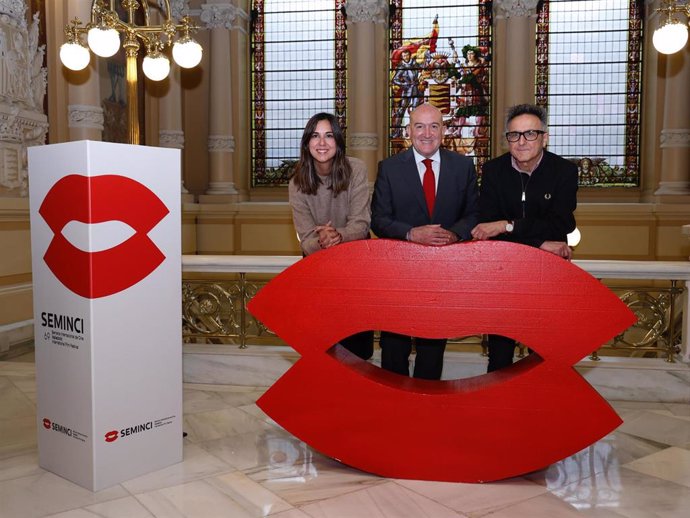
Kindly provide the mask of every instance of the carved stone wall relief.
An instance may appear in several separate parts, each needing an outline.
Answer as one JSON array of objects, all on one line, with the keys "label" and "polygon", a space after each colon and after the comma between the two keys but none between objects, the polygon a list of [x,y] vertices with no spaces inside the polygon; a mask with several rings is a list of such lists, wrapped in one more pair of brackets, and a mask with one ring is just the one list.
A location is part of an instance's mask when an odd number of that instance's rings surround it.
[{"label": "carved stone wall relief", "polygon": [[30,24],[26,23],[25,15],[27,7],[23,0],[0,0],[0,196],[26,196],[28,186],[26,149],[31,146],[44,144],[48,127],[47,118],[43,111],[43,104],[47,83],[47,71],[43,64],[45,45],[39,46],[39,20],[37,12]]}]

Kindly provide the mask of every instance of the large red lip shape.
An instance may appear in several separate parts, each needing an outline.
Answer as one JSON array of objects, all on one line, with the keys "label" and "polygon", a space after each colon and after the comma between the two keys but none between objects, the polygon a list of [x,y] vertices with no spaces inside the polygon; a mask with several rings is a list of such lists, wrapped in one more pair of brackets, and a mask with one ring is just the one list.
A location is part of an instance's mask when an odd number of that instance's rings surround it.
[{"label": "large red lip shape", "polygon": [[[573,364],[636,321],[632,312],[605,286],[575,265],[535,248],[503,242],[473,242],[438,248],[382,239],[348,243],[308,256],[275,278],[250,301],[249,310],[301,354],[302,358],[264,394],[257,404],[283,427],[316,449],[351,466],[386,477],[465,482],[484,482],[515,476],[544,467],[581,450],[615,429],[622,421],[604,399],[574,370]],[[436,338],[492,333],[511,336],[537,352],[505,370],[472,378],[437,382],[401,377],[362,361],[339,347],[326,351],[341,338],[368,329],[380,329],[417,336]]]},{"label": "large red lip shape", "polygon": [[[147,233],[161,221],[169,211],[160,199],[145,186],[131,179],[116,175],[106,175],[91,177],[79,175],[69,175],[60,179],[49,191],[40,207],[39,212],[55,235],[44,256],[45,262],[57,278],[71,291],[86,298],[99,298],[123,291],[145,278],[161,264],[165,257],[155,244],[148,238]],[[73,220],[89,224],[118,220],[130,225],[136,232],[130,239],[111,249],[91,253],[80,250],[71,244],[61,233],[64,226]]]}]

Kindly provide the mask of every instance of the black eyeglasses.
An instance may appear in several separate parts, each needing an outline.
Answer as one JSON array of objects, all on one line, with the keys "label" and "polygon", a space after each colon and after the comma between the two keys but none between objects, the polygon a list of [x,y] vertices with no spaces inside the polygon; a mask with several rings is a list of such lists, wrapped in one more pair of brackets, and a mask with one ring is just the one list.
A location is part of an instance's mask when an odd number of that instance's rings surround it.
[{"label": "black eyeglasses", "polygon": [[528,130],[523,132],[513,131],[505,132],[505,136],[508,142],[514,143],[519,141],[520,137],[523,136],[526,141],[534,141],[541,135],[545,134],[547,132],[540,130]]}]

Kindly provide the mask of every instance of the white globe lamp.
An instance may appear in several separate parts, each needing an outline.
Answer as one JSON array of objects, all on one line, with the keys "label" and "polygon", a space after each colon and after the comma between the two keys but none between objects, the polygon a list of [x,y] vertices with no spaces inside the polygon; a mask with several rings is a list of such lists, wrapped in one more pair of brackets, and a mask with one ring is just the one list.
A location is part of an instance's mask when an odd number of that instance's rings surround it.
[{"label": "white globe lamp", "polygon": [[99,26],[90,28],[87,34],[87,42],[92,51],[97,55],[105,58],[113,56],[120,49],[120,39],[118,31],[112,28],[108,28]]},{"label": "white globe lamp", "polygon": [[60,59],[64,66],[71,70],[78,71],[82,70],[87,67],[90,61],[90,54],[88,49],[80,43],[76,41],[71,41],[63,44],[60,49]]},{"label": "white globe lamp", "polygon": [[169,59],[158,51],[151,52],[144,58],[142,66],[144,74],[153,81],[160,81],[166,78],[170,71],[170,63]]},{"label": "white globe lamp", "polygon": [[192,68],[198,65],[202,59],[203,51],[201,45],[189,36],[184,36],[173,44],[172,51],[173,59],[180,67],[187,68]]},{"label": "white globe lamp", "polygon": [[670,20],[655,30],[653,37],[653,44],[657,51],[664,54],[672,54],[681,50],[687,42],[688,38],[688,27],[684,24],[677,21]]}]

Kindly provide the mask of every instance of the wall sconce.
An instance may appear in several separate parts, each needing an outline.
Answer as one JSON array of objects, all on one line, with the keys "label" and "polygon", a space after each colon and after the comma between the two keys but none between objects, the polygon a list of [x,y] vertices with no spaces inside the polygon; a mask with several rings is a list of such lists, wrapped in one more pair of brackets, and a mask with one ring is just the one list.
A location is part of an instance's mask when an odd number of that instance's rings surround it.
[{"label": "wall sconce", "polygon": [[[682,5],[673,0],[663,0],[663,5],[656,10],[664,16],[659,26],[654,32],[653,37],[653,44],[658,52],[666,54],[672,54],[681,50],[685,45],[688,39],[688,25],[690,18],[690,5],[686,4]],[[686,16],[686,22],[684,23],[677,18],[677,13]]]},{"label": "wall sconce", "polygon": [[[91,8],[91,21],[83,27],[81,21],[75,18],[65,29],[66,42],[60,47],[60,59],[67,68],[77,71],[85,68],[90,62],[89,49],[101,57],[110,57],[120,49],[120,33],[123,37],[122,46],[125,50],[126,62],[127,95],[129,122],[129,141],[133,144],[139,144],[139,131],[136,83],[137,79],[137,54],[142,42],[146,49],[146,54],[142,66],[145,76],[154,81],[160,81],[168,76],[170,69],[170,60],[161,52],[172,45],[172,55],[175,62],[182,68],[192,68],[199,64],[202,58],[203,50],[200,44],[190,37],[190,33],[198,29],[185,15],[178,23],[172,20],[169,0],[163,0],[165,11],[165,22],[160,25],[151,25],[149,18],[149,6],[147,0],[122,0],[122,6],[127,12],[127,22],[121,20],[115,8],[115,0],[93,0]],[[137,25],[134,20],[139,9],[143,14],[144,25]],[[83,33],[87,35],[88,48],[83,44],[81,37]],[[173,41],[176,35],[180,35],[177,40]]]}]

